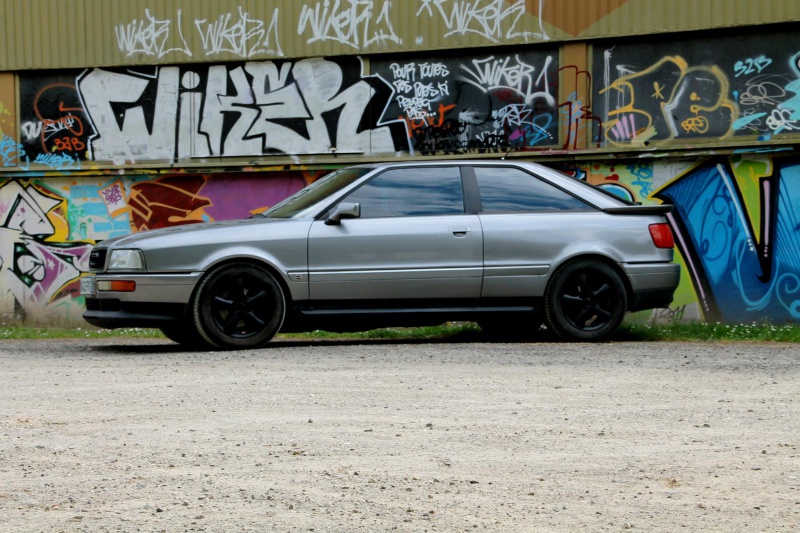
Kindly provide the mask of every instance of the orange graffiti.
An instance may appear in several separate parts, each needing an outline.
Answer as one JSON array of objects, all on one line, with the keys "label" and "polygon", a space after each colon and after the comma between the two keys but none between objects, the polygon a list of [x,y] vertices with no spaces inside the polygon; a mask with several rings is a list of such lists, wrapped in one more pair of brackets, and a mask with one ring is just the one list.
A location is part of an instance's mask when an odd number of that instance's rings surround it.
[{"label": "orange graffiti", "polygon": [[75,137],[67,137],[62,139],[58,138],[54,139],[55,145],[53,151],[83,151],[86,147],[85,143],[79,139]]},{"label": "orange graffiti", "polygon": [[[48,139],[63,132],[67,132],[79,143],[74,145],[71,140],[68,148],[64,143],[58,144],[60,137],[54,139],[57,151],[75,150],[79,151],[85,149],[85,144],[77,139],[84,135],[84,125],[80,118],[71,113],[84,113],[83,107],[69,107],[58,98],[62,95],[58,90],[67,90],[74,94],[77,90],[74,85],[59,83],[46,86],[37,93],[34,100],[34,114],[42,122],[41,143],[43,150],[49,153],[50,149],[47,145]],[[57,117],[45,117],[40,108],[40,102],[44,94],[51,91],[56,93],[57,111],[62,115]],[[78,145],[82,148],[70,148]]]},{"label": "orange graffiti", "polygon": [[413,138],[413,133],[420,130],[432,127],[435,128],[444,126],[445,120],[445,114],[456,107],[456,104],[445,105],[440,103],[437,113],[423,117],[412,119],[407,116],[402,116],[397,118],[405,121],[407,126],[407,130],[409,138]]}]

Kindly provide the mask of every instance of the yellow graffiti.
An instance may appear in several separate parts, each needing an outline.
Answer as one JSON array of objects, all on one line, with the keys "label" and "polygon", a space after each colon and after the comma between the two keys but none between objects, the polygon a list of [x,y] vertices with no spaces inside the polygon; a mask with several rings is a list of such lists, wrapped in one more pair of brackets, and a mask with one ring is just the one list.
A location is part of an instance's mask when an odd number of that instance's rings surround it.
[{"label": "yellow graffiti", "polygon": [[52,204],[45,214],[52,227],[52,232],[43,240],[46,242],[53,242],[60,243],[70,241],[69,223],[67,219],[68,202],[66,198],[40,184],[31,183],[28,188],[31,191],[35,190],[39,195],[39,203],[44,204],[43,199],[47,197]]},{"label": "yellow graffiti", "polygon": [[8,127],[8,136],[14,131],[14,115],[8,107],[2,102],[0,102],[0,136],[6,135],[6,131],[4,128],[4,126]]},{"label": "yellow graffiti", "polygon": [[[696,133],[706,133],[712,120],[719,122],[720,111],[728,110],[728,130],[719,138],[726,138],[734,133],[734,118],[738,113],[737,104],[728,98],[729,90],[729,82],[725,73],[718,66],[704,67],[692,67],[685,71],[681,80],[676,85],[671,96],[670,103],[662,103],[661,107],[665,117],[672,117],[680,106],[678,95],[685,80],[692,78],[705,80],[709,76],[719,84],[714,94],[708,93],[701,95],[694,91],[690,93],[689,101],[693,103],[688,108],[690,113],[694,115],[686,118],[693,126],[702,128]],[[673,137],[677,136],[675,127],[673,130]],[[693,118],[700,120],[692,122]],[[669,119],[667,124],[672,124]]]},{"label": "yellow graffiti", "polygon": [[688,118],[681,123],[683,129],[688,133],[694,132],[697,133],[706,133],[708,130],[708,121],[705,117],[699,116]]},{"label": "yellow graffiti", "polygon": [[[704,135],[710,132],[712,124],[716,126],[723,125],[723,130],[713,133],[722,139],[734,134],[733,124],[738,112],[736,104],[728,98],[729,82],[725,73],[717,66],[690,67],[680,55],[663,58],[645,70],[621,77],[602,90],[600,95],[612,91],[625,103],[608,113],[608,122],[604,125],[606,142],[613,144],[627,144],[652,140],[670,140],[686,135]],[[653,86],[653,94],[637,94],[637,88],[643,81]],[[702,81],[703,92],[692,90]],[[661,131],[656,129],[656,123],[662,124]]]},{"label": "yellow graffiti", "polygon": [[771,157],[749,154],[740,159],[737,157],[731,158],[731,167],[739,189],[742,195],[742,200],[746,207],[745,211],[752,227],[755,239],[762,245],[762,209],[764,194],[761,187],[763,179],[773,175],[773,165]]},{"label": "yellow graffiti", "polygon": [[655,91],[652,97],[658,99],[663,100],[664,98],[663,91],[665,87],[665,86],[656,81],[656,82],[653,83]]}]

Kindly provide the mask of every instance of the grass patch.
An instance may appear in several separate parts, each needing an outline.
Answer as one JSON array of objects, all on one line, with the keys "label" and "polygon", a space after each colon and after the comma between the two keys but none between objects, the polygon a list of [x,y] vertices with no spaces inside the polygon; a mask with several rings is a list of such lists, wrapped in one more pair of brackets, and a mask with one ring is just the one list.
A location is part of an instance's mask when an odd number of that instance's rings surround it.
[{"label": "grass patch", "polygon": [[714,324],[694,322],[660,325],[624,324],[617,334],[627,340],[650,341],[745,341],[800,342],[800,325],[796,324],[775,325],[767,323],[737,324]]},{"label": "grass patch", "polygon": [[1,325],[0,330],[0,339],[32,339],[65,338],[116,338],[121,337],[144,338],[158,338],[163,336],[159,330],[143,328],[125,328],[113,330],[90,328],[53,328],[31,327],[12,325]]},{"label": "grass patch", "polygon": [[[660,325],[625,323],[614,336],[615,341],[750,341],[799,343],[800,339],[800,324],[777,325],[769,324],[714,324],[691,322]],[[291,339],[366,339],[424,340],[447,339],[458,341],[486,340],[478,325],[471,323],[449,323],[441,326],[412,328],[386,328],[363,332],[345,333],[335,333],[320,331],[298,334],[281,334],[278,338]],[[141,338],[164,338],[158,329],[128,328],[112,330],[92,328],[35,328],[8,324],[0,326],[0,339],[94,338],[114,338],[118,337]],[[545,331],[542,340],[549,340]]]}]

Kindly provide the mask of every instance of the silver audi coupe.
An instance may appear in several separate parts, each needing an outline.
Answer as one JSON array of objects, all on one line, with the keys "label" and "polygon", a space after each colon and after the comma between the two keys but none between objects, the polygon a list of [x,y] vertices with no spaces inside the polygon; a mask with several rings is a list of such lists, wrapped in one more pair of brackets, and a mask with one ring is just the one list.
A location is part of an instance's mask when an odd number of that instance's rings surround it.
[{"label": "silver audi coupe", "polygon": [[669,306],[679,281],[680,268],[673,260],[675,242],[666,216],[672,205],[634,205],[600,189],[537,164],[524,162],[455,160],[443,162],[390,163],[355,166],[333,172],[262,213],[248,219],[187,225],[133,234],[99,242],[90,253],[90,273],[81,278],[81,292],[86,299],[85,321],[102,328],[157,327],[170,339],[196,349],[245,349],[263,347],[277,332],[327,331],[361,331],[380,327],[434,325],[450,321],[473,321],[490,332],[534,332],[543,324],[562,339],[574,341],[606,340],[620,325],[626,312]]}]

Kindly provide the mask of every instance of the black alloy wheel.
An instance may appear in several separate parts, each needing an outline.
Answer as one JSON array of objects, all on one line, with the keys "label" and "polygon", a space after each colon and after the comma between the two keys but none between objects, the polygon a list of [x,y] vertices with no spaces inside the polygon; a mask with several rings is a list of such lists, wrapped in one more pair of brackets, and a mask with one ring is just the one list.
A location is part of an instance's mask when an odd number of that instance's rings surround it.
[{"label": "black alloy wheel", "polygon": [[595,341],[607,339],[621,325],[626,308],[626,291],[620,277],[612,267],[600,261],[594,260],[576,260],[566,264],[554,274],[545,293],[547,326],[562,338],[575,341]]},{"label": "black alloy wheel", "polygon": [[244,349],[262,347],[279,331],[284,319],[286,303],[281,287],[271,274],[264,269],[254,265],[237,263],[223,266],[213,271],[201,281],[192,307],[196,327],[201,336],[211,345],[225,349]]}]

